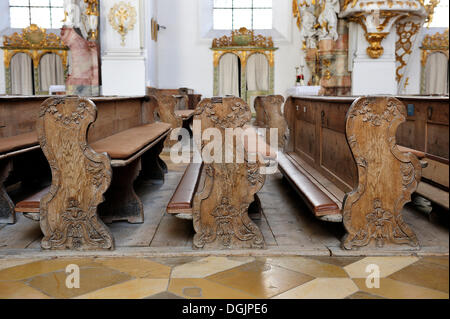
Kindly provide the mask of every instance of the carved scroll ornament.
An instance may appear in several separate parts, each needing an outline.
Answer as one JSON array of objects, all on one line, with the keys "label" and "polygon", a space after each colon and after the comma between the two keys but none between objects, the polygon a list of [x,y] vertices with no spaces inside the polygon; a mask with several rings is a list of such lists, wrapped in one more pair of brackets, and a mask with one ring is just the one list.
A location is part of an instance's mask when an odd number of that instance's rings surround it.
[{"label": "carved scroll ornament", "polygon": [[[248,216],[249,205],[255,200],[255,195],[263,186],[266,177],[259,172],[260,162],[251,163],[246,159],[243,163],[207,163],[204,168],[205,180],[203,189],[195,195],[193,207],[193,220],[195,232],[193,243],[194,248],[261,248],[265,246],[264,239],[260,230]],[[201,120],[202,130],[211,127],[219,128],[224,138],[226,128],[242,128],[251,120],[251,113],[249,107],[243,100],[236,98],[225,98],[217,101],[205,99],[200,103],[196,111],[196,119]]]},{"label": "carved scroll ornament", "polygon": [[347,233],[343,240],[343,248],[349,249],[366,246],[372,243],[378,247],[382,247],[389,244],[407,244],[415,247],[420,245],[415,234],[403,220],[401,212],[404,205],[411,200],[411,195],[416,189],[421,177],[421,165],[415,154],[399,152],[395,137],[398,126],[406,120],[406,110],[404,105],[398,100],[394,98],[363,98],[356,99],[347,113],[346,135],[352,152],[358,168],[359,182],[357,188],[347,195],[343,204],[343,221]]},{"label": "carved scroll ornament", "polygon": [[103,200],[103,195],[111,183],[112,171],[108,155],[95,153],[87,143],[87,132],[90,125],[95,121],[97,112],[95,105],[87,99],[76,97],[69,97],[65,98],[49,98],[42,104],[37,125],[39,140],[42,149],[49,162],[52,173],[52,183],[50,191],[41,199],[40,214],[40,223],[44,236],[41,243],[42,248],[49,249],[94,250],[101,249],[114,249],[114,241],[110,232],[97,215],[97,207]]}]

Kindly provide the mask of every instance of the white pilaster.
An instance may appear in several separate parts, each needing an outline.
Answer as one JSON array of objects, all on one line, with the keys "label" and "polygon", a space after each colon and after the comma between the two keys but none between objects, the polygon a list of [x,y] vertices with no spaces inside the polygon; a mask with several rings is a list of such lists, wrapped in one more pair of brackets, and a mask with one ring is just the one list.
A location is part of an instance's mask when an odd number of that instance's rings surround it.
[{"label": "white pilaster", "polygon": [[382,44],[384,51],[383,55],[377,59],[373,59],[367,55],[366,49],[369,45],[365,38],[364,31],[359,24],[358,28],[354,28],[358,34],[357,49],[353,61],[352,84],[352,95],[373,95],[380,94],[393,95],[397,94],[397,85],[395,73],[396,71],[395,48],[395,32],[391,32],[382,42]]},{"label": "white pilaster", "polygon": [[121,96],[138,95],[144,95],[146,90],[146,69],[144,43],[145,28],[144,23],[145,15],[143,0],[129,0],[125,2],[133,6],[136,10],[136,22],[133,29],[128,32],[125,39],[125,44],[123,47],[120,34],[114,29],[109,22],[108,18],[111,7],[120,2],[117,0],[104,0],[100,2],[101,6],[101,29],[102,61],[102,95],[117,95]]}]

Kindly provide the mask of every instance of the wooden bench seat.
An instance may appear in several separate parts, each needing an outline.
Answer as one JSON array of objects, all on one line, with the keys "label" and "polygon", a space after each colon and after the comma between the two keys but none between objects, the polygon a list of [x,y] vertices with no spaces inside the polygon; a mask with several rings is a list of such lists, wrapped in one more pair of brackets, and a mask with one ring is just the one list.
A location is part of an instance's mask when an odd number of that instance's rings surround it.
[{"label": "wooden bench seat", "polygon": [[161,137],[167,135],[171,128],[169,124],[161,122],[157,122],[128,129],[90,144],[93,149],[98,153],[102,153],[104,152],[108,153],[113,160],[124,160],[128,159],[153,142],[157,140]]},{"label": "wooden bench seat", "polygon": [[190,163],[186,169],[174,193],[167,206],[167,213],[177,215],[177,217],[187,219],[192,219],[192,206],[194,197],[198,187],[202,171],[203,163]]},{"label": "wooden bench seat", "polygon": [[194,116],[195,110],[175,110],[175,114],[180,117],[184,120],[187,120],[193,117]]},{"label": "wooden bench seat", "polygon": [[[279,170],[294,187],[316,217],[328,221],[343,222],[346,233],[342,240],[342,248],[347,249],[358,249],[366,246],[377,248],[387,245],[396,245],[405,244],[415,247],[419,246],[418,238],[402,218],[402,208],[411,198],[411,194],[415,192],[419,184],[423,165],[419,158],[425,158],[424,154],[398,147],[394,142],[398,126],[406,120],[406,106],[395,97],[378,97],[345,98],[327,97],[289,97],[285,105],[284,114],[290,133],[290,137],[283,154],[279,154]],[[265,113],[270,118],[271,113]]]},{"label": "wooden bench seat", "polygon": [[9,137],[0,138],[0,158],[5,157],[6,154],[23,149],[29,148],[34,146],[38,146],[38,140],[36,132],[32,132]]},{"label": "wooden bench seat", "polygon": [[423,163],[422,179],[416,191],[417,194],[446,209],[449,210],[450,206],[449,199],[449,160],[435,155],[402,146],[398,148],[403,152],[409,152],[415,154],[420,159],[427,161]]},{"label": "wooden bench seat", "polygon": [[340,209],[343,203],[337,201],[335,196],[333,201],[318,185],[318,182],[300,166],[299,162],[289,155],[280,152],[278,155],[278,165],[281,172],[294,187],[317,218],[328,221],[335,222],[342,222],[342,215]]}]

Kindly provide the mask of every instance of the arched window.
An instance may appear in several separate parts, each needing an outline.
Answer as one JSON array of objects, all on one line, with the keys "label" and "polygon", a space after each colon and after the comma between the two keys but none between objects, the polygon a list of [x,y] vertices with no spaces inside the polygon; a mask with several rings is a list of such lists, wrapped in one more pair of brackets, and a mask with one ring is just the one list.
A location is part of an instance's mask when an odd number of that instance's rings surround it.
[{"label": "arched window", "polygon": [[23,28],[27,27],[31,24],[35,24],[42,28],[51,29],[58,29],[62,27],[62,21],[64,18],[64,11],[63,4],[64,0],[9,0],[11,28]]},{"label": "arched window", "polygon": [[256,30],[259,29],[272,29],[272,0],[214,0],[213,17],[214,15],[214,30],[232,30],[239,29],[243,27]]}]

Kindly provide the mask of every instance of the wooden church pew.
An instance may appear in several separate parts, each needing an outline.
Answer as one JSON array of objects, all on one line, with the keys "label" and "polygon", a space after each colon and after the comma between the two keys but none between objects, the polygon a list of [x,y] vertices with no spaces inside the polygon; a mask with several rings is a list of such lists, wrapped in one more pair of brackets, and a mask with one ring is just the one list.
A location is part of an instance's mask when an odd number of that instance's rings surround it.
[{"label": "wooden church pew", "polygon": [[114,240],[108,228],[103,224],[118,220],[126,220],[131,223],[143,223],[143,204],[134,191],[133,183],[139,173],[145,178],[161,178],[164,174],[164,164],[159,157],[165,139],[170,132],[170,125],[160,122],[148,123],[122,130],[105,137],[105,131],[101,132],[104,137],[88,144],[87,138],[89,126],[96,122],[97,110],[94,103],[88,99],[76,97],[65,98],[51,98],[43,103],[37,128],[42,148],[51,165],[53,178],[50,190],[41,192],[18,204],[17,210],[26,213],[31,219],[38,219],[35,213],[39,203],[39,218],[44,237],[41,246],[46,249],[73,249],[79,250],[114,249]]},{"label": "wooden church pew", "polygon": [[[259,168],[266,165],[258,160],[254,163],[249,162],[239,163],[193,163],[189,164],[174,193],[167,206],[167,213],[186,219],[193,219],[195,234],[193,244],[195,248],[264,248],[264,240],[259,229],[248,217],[249,207],[259,209],[260,203],[256,194],[262,187],[266,177],[260,173]],[[226,128],[236,128],[247,129],[251,116],[250,108],[243,100],[233,97],[205,99],[198,105],[195,118],[202,122],[202,131],[208,128],[218,128],[224,137]],[[255,156],[259,154],[266,159],[276,159],[276,154],[266,145],[264,140],[256,135],[256,131],[244,140],[244,153]],[[236,144],[234,143],[232,152],[236,152]]]},{"label": "wooden church pew", "polygon": [[[408,244],[415,247],[419,245],[416,235],[403,221],[401,213],[404,204],[411,200],[411,195],[417,188],[420,181],[423,163],[411,152],[403,153],[395,143],[395,136],[398,126],[406,119],[406,109],[403,103],[394,98],[374,97],[363,97],[354,101],[350,98],[289,98],[285,105],[285,115],[290,131],[290,139],[284,153],[279,158],[279,169],[291,183],[317,218],[328,221],[342,222],[347,232],[341,243],[345,249],[352,249],[369,245],[381,246],[394,244]],[[353,102],[349,107],[348,102]]]}]

